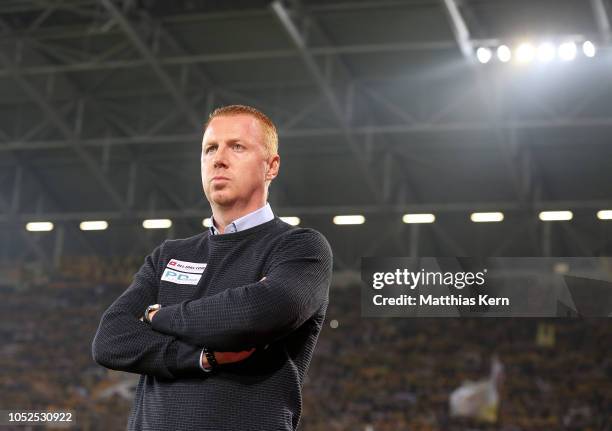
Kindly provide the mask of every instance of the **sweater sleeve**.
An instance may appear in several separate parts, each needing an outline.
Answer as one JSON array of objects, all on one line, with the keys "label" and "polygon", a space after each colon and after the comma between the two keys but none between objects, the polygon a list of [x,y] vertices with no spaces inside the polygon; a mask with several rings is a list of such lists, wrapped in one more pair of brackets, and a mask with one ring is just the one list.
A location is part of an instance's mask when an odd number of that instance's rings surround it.
[{"label": "sweater sleeve", "polygon": [[165,334],[172,335],[192,344],[205,345],[215,351],[240,351],[258,345],[271,343],[290,334],[316,313],[328,300],[332,269],[332,255],[330,246],[322,234],[310,229],[296,229],[288,232],[285,237],[271,253],[270,264],[266,266],[265,280],[236,287],[230,287],[217,294],[161,308],[151,321],[154,329]]},{"label": "sweater sleeve", "polygon": [[146,257],[145,262],[135,275],[132,283],[120,297],[115,300],[103,314],[92,344],[93,359],[100,365],[111,369],[140,374],[146,374],[167,379],[173,379],[186,376],[202,376],[207,375],[200,368],[198,363],[201,347],[191,345],[172,336],[163,334],[153,330],[150,325],[140,320],[147,306],[156,303],[159,280],[157,270],[162,244]]}]

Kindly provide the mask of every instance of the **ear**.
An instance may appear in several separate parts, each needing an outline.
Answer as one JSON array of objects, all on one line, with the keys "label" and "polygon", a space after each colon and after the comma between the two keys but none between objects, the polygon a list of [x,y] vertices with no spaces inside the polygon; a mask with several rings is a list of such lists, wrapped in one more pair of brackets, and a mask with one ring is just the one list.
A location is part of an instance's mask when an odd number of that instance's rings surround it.
[{"label": "ear", "polygon": [[279,169],[280,165],[280,155],[276,154],[267,162],[266,181],[270,181],[274,179],[278,174]]}]

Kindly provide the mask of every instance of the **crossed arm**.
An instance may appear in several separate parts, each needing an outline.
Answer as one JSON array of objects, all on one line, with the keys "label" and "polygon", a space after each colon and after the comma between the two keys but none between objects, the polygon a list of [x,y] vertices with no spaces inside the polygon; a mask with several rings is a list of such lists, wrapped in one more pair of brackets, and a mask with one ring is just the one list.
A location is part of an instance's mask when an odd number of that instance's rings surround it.
[{"label": "crossed arm", "polygon": [[151,282],[155,282],[155,258],[159,256],[159,248],[147,260],[128,289],[104,314],[93,345],[94,358],[102,365],[115,369],[170,378],[199,373],[199,353],[204,345],[215,351],[244,351],[257,345],[268,344],[287,335],[300,326],[320,308],[327,298],[331,273],[331,251],[327,242],[320,234],[309,230],[299,230],[289,235],[274,254],[265,278],[259,282],[225,289],[220,294],[163,307],[155,313],[151,326],[138,320],[146,306],[156,302],[156,289],[147,288],[142,279],[152,276]]},{"label": "crossed arm", "polygon": [[198,362],[201,348],[165,334],[153,330],[150,325],[140,320],[146,306],[154,302],[157,296],[156,271],[156,263],[159,258],[161,246],[156,248],[152,254],[146,258],[145,262],[134,278],[133,282],[123,294],[113,302],[103,315],[92,344],[92,353],[95,361],[105,367],[121,371],[152,375],[162,378],[169,379],[201,373]]}]

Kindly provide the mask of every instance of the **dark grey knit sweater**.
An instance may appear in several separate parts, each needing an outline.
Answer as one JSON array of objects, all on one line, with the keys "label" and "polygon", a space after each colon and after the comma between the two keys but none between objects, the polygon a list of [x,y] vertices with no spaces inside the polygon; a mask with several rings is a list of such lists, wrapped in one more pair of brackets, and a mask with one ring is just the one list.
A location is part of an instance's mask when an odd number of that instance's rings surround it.
[{"label": "dark grey knit sweater", "polygon": [[[190,238],[165,241],[148,256],[129,287],[104,313],[92,345],[93,356],[96,362],[107,368],[141,374],[128,424],[128,430],[296,430],[301,414],[301,389],[327,309],[332,267],[331,249],[325,238],[315,230],[291,227],[278,218],[240,232],[211,236],[209,230]],[[256,347],[255,353],[242,362],[218,366],[216,371],[206,373],[198,366],[202,345],[216,351],[240,351]],[[193,275],[184,275],[193,284],[180,284],[160,279],[172,260],[207,264],[198,283],[193,281]],[[163,304],[150,325],[139,320],[147,306],[156,303]]]}]

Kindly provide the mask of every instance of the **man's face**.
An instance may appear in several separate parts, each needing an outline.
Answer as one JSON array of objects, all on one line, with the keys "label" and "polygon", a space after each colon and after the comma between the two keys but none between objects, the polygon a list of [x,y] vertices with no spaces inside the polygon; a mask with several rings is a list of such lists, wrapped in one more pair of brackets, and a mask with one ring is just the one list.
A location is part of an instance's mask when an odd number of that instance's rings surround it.
[{"label": "man's face", "polygon": [[270,180],[275,177],[278,170],[278,155],[274,156],[269,162],[266,158],[266,149],[264,143],[264,133],[262,127],[257,119],[247,114],[236,114],[238,115],[219,116],[212,119],[204,133],[202,145],[201,169],[203,188],[208,201],[222,207],[234,207],[247,208],[255,205],[255,210],[266,196],[266,179]]}]

